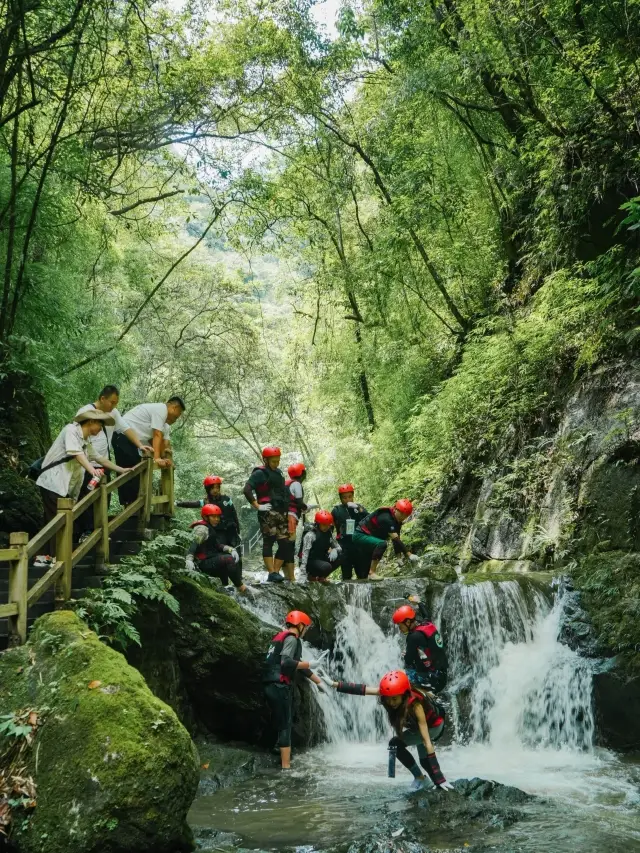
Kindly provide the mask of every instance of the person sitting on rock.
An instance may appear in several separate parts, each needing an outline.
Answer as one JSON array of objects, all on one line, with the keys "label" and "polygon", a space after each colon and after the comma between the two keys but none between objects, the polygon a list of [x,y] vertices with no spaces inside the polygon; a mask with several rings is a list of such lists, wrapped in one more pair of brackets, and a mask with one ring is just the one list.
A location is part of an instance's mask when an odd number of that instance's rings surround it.
[{"label": "person sitting on rock", "polygon": [[314,517],[314,523],[303,533],[300,555],[300,571],[301,579],[318,582],[327,583],[329,575],[341,565],[341,550],[334,533],[334,522],[332,514],[326,510],[318,510]]},{"label": "person sitting on rock", "polygon": [[296,673],[311,680],[322,690],[320,678],[312,672],[313,667],[320,665],[324,654],[316,661],[302,661],[302,639],[313,621],[305,612],[295,610],[286,615],[284,628],[273,637],[267,653],[263,673],[263,680],[266,698],[275,719],[278,735],[277,746],[280,752],[282,770],[289,770],[291,758],[292,705],[293,699],[292,687]]},{"label": "person sitting on rock", "polygon": [[222,517],[222,511],[219,506],[212,504],[206,504],[201,511],[201,520],[192,523],[191,527],[194,533],[194,537],[185,561],[185,569],[189,571],[199,570],[211,576],[218,577],[226,587],[230,579],[239,592],[244,593],[248,591],[242,579],[242,561],[238,551],[224,542],[224,536],[217,531]]},{"label": "person sitting on rock", "polygon": [[[280,447],[268,446],[262,450],[263,465],[255,467],[245,485],[243,492],[247,500],[258,512],[258,521],[263,539],[263,560],[268,573],[268,580],[283,580],[280,570],[284,565],[288,566],[286,579],[290,581],[296,580],[290,567],[295,563],[295,544],[289,537],[288,509],[289,495],[284,476],[279,467],[281,455]],[[277,549],[274,557],[272,550],[277,541]]]},{"label": "person sitting on rock", "polygon": [[418,557],[410,552],[408,548],[400,539],[401,526],[411,514],[414,507],[409,499],[400,499],[391,507],[382,507],[369,514],[357,525],[353,538],[353,549],[358,577],[375,579],[377,566],[386,550],[388,539],[392,542],[395,554],[402,554],[409,560],[413,562],[418,561]]},{"label": "person sitting on rock", "polygon": [[354,500],[355,487],[349,482],[338,487],[339,502],[331,511],[335,524],[337,537],[342,553],[341,568],[343,581],[351,580],[355,568],[357,578],[366,579],[369,573],[369,564],[365,565],[362,578],[358,573],[359,567],[354,560],[352,539],[357,524],[367,516],[368,512],[365,507]]},{"label": "person sitting on rock", "polygon": [[395,757],[415,776],[411,788],[416,791],[425,788],[425,776],[407,747],[411,745],[417,745],[420,764],[436,787],[443,790],[451,790],[453,786],[447,782],[440,768],[433,743],[441,736],[445,726],[444,712],[432,699],[419,689],[413,688],[406,673],[401,670],[385,673],[377,687],[364,684],[333,681],[329,676],[321,675],[323,682],[340,692],[353,695],[378,695],[396,735],[389,742],[389,776],[395,776]]},{"label": "person sitting on rock", "polygon": [[177,506],[185,508],[201,508],[208,504],[216,505],[222,510],[222,516],[216,532],[223,543],[237,549],[241,542],[239,521],[236,509],[230,496],[221,493],[222,478],[216,475],[207,475],[202,482],[207,496],[199,500],[185,500],[176,502]]},{"label": "person sitting on rock", "polygon": [[442,638],[436,626],[427,619],[419,621],[416,611],[411,605],[403,605],[394,612],[392,618],[394,624],[398,626],[401,633],[407,637],[404,661],[406,671],[412,685],[436,692],[442,691],[446,685],[448,664]]}]

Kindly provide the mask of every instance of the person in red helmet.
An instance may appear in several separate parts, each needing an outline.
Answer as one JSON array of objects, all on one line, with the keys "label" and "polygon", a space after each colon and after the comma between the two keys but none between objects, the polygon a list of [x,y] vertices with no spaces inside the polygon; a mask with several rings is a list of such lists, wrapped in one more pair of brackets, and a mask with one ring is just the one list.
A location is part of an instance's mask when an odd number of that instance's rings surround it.
[{"label": "person in red helmet", "polygon": [[224,543],[224,537],[217,532],[223,514],[221,509],[215,504],[206,504],[201,511],[201,521],[192,522],[193,540],[188,552],[185,563],[185,570],[190,571],[198,570],[207,574],[221,579],[223,584],[227,585],[230,579],[239,592],[244,593],[248,591],[242,579],[242,565],[239,553],[232,547]]},{"label": "person in red helmet", "polygon": [[417,561],[418,557],[410,553],[409,549],[400,539],[402,525],[414,510],[411,501],[407,499],[400,499],[391,507],[382,507],[367,515],[357,526],[352,540],[356,572],[357,577],[363,579],[367,578],[371,579],[376,577],[375,573],[379,562],[386,550],[388,540],[391,540],[396,555],[403,554],[408,561]]},{"label": "person in red helmet", "polygon": [[216,475],[207,475],[202,482],[205,489],[205,498],[198,500],[185,500],[176,502],[177,506],[185,508],[201,508],[206,504],[213,504],[219,506],[222,511],[222,518],[218,526],[219,533],[224,539],[226,544],[235,548],[240,545],[241,541],[239,520],[236,509],[230,496],[222,493],[221,488],[224,479]]},{"label": "person in red helmet", "polygon": [[[443,790],[451,790],[453,786],[448,783],[442,773],[436,756],[434,744],[442,734],[445,722],[444,711],[421,690],[413,688],[406,673],[401,670],[385,673],[378,686],[334,681],[328,676],[322,675],[322,681],[340,692],[353,695],[378,695],[396,735],[389,741],[389,776],[395,776],[395,757],[414,775],[412,790],[420,790],[426,787],[425,771],[434,785]],[[421,768],[417,763],[407,747],[413,745],[417,746]]]},{"label": "person in red helmet", "polygon": [[293,697],[292,686],[297,673],[311,680],[322,690],[320,678],[312,672],[312,668],[321,664],[324,654],[317,661],[302,661],[302,639],[313,622],[306,613],[297,610],[289,612],[285,618],[285,627],[273,637],[267,653],[263,671],[263,680],[266,698],[276,722],[282,770],[290,770],[291,752],[292,703]]},{"label": "person in red helmet", "polygon": [[416,610],[411,605],[403,605],[394,611],[392,621],[407,638],[404,659],[405,669],[412,685],[436,692],[442,691],[446,687],[448,664],[442,638],[436,626],[429,619],[419,620]]},{"label": "person in red helmet", "polygon": [[332,514],[326,510],[318,510],[314,517],[314,524],[303,534],[300,553],[300,573],[301,579],[326,583],[329,575],[341,565],[341,549],[334,532],[334,522]]},{"label": "person in red helmet", "polygon": [[[263,538],[263,557],[269,580],[283,580],[280,570],[284,564],[293,564],[295,559],[295,544],[289,537],[288,509],[289,503],[289,493],[285,483],[285,478],[279,467],[281,454],[280,448],[273,446],[263,448],[262,454],[263,464],[254,468],[244,488],[243,492],[247,500],[258,512],[258,522]],[[277,542],[277,549],[274,557],[273,548]]]},{"label": "person in red helmet", "polygon": [[[289,493],[288,518],[289,539],[294,545],[294,552],[298,522],[308,507],[304,501],[304,492],[303,483],[306,478],[306,466],[299,461],[289,466],[287,471],[288,477],[285,482]],[[283,571],[286,578],[291,581],[295,580],[295,564],[293,560],[289,563],[284,563]]]},{"label": "person in red helmet", "polygon": [[352,580],[353,571],[355,566],[353,555],[352,540],[357,524],[367,516],[368,512],[365,507],[354,500],[355,487],[350,482],[338,486],[339,503],[331,510],[336,528],[336,534],[342,553],[341,563],[342,581]]}]

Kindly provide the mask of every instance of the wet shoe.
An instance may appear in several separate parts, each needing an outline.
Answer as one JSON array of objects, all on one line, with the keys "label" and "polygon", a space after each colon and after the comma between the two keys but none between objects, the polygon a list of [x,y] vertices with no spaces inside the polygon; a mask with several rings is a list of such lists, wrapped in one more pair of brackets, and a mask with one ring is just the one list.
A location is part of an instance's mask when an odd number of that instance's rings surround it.
[{"label": "wet shoe", "polygon": [[416,792],[428,789],[427,783],[425,779],[414,779],[409,787],[409,792]]},{"label": "wet shoe", "polygon": [[267,579],[270,582],[281,583],[285,581],[285,578],[280,574],[276,572],[269,572]]}]

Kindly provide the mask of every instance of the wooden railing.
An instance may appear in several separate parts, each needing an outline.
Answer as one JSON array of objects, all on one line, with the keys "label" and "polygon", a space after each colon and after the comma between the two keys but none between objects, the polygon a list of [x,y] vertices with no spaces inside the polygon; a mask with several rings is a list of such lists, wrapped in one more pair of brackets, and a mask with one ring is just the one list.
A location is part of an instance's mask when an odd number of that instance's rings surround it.
[{"label": "wooden railing", "polygon": [[[98,487],[77,502],[69,498],[58,498],[58,514],[30,540],[27,533],[19,532],[10,534],[10,547],[0,551],[0,562],[9,562],[8,603],[0,605],[0,618],[9,618],[9,645],[17,645],[26,642],[28,611],[51,586],[55,584],[55,601],[57,607],[71,598],[73,569],[90,551],[95,551],[96,570],[104,570],[110,556],[110,537],[129,517],[138,516],[137,529],[142,533],[154,515],[174,516],[173,466],[160,469],[160,494],[153,494],[153,474],[155,466],[152,458],[145,458],[132,469],[109,482],[102,481]],[[108,513],[109,495],[123,485],[134,479],[139,479],[139,496],[111,519]],[[28,577],[30,559],[47,549],[49,541],[55,536],[56,545],[56,560],[44,575],[36,581],[30,589]],[[74,522],[92,506],[94,519],[93,532],[73,549]]]}]

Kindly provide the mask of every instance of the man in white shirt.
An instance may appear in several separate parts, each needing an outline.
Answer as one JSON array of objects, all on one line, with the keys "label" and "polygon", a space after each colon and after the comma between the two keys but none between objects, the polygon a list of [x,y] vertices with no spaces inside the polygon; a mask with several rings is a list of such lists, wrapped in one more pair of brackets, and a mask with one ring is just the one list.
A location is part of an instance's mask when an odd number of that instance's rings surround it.
[{"label": "man in white shirt", "polygon": [[[151,444],[155,463],[160,467],[169,467],[172,461],[163,457],[169,444],[170,427],[185,412],[185,405],[181,397],[173,396],[165,403],[149,403],[141,404],[128,411],[124,417],[125,424],[134,431],[140,443],[144,445]],[[139,460],[139,450],[126,434],[116,428],[112,440],[116,460],[118,464],[129,467],[135,465]],[[120,502],[124,505],[131,503],[137,498],[140,480],[136,479],[124,485],[119,491]]]}]

